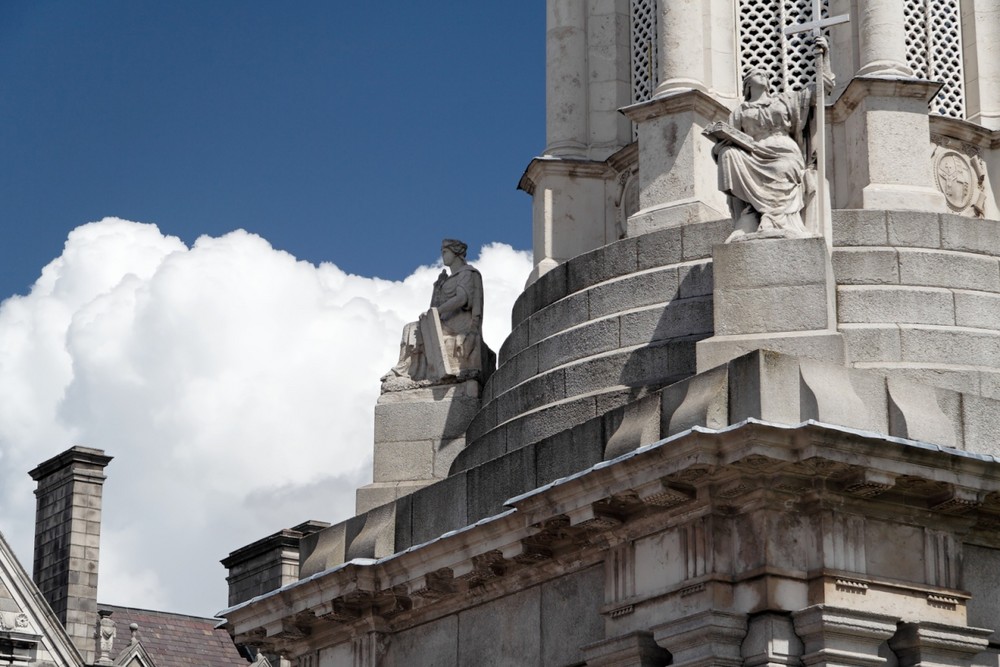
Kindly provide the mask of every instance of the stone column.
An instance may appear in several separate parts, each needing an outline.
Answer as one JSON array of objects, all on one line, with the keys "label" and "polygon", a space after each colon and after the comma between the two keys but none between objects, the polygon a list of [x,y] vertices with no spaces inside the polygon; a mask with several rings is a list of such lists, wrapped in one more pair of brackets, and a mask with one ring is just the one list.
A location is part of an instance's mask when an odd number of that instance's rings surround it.
[{"label": "stone column", "polygon": [[1000,129],[1000,4],[992,0],[975,0],[970,3],[962,3],[963,34],[965,45],[965,60],[967,88],[968,119],[992,130]]},{"label": "stone column", "polygon": [[669,651],[672,656],[671,667],[743,667],[743,658],[741,652],[741,645],[747,633],[747,618],[745,614],[716,611],[705,611],[654,627],[652,631],[657,644]]},{"label": "stone column", "polygon": [[905,28],[903,1],[869,2],[859,3],[860,68],[857,74],[864,76],[913,77],[913,71],[906,63]]},{"label": "stone column", "polygon": [[588,109],[587,31],[586,24],[587,3],[581,0],[547,0],[546,64],[546,154],[561,157],[586,157],[588,129],[587,117]]},{"label": "stone column", "polygon": [[896,634],[888,643],[899,659],[899,667],[928,667],[969,665],[978,654],[987,649],[992,630],[925,622],[910,622],[900,624]]},{"label": "stone column", "polygon": [[822,605],[816,605],[793,613],[794,628],[804,644],[802,663],[805,667],[839,667],[846,664],[855,667],[881,667],[887,661],[879,655],[879,647],[896,632],[897,618],[889,616]]},{"label": "stone column", "polygon": [[667,96],[683,90],[706,90],[704,79],[705,73],[704,17],[705,3],[701,0],[660,0],[660,12],[657,25],[659,53],[658,69],[660,82],[654,93],[655,98]]}]

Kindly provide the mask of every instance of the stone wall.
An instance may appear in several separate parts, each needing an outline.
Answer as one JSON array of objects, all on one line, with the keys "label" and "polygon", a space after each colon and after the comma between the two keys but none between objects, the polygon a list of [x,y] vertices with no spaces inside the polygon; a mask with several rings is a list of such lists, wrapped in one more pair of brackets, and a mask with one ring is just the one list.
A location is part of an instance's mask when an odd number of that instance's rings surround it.
[{"label": "stone wall", "polygon": [[[711,246],[726,238],[732,224],[727,220],[663,230],[619,241],[566,262],[529,285],[513,306],[512,332],[499,351],[499,367],[484,389],[483,408],[473,420],[466,435],[467,447],[455,458],[454,473],[572,427],[695,372],[695,342],[713,335]],[[1000,398],[1000,222],[955,215],[901,211],[834,211],[834,272],[837,283],[838,329],[845,338],[849,363],[856,368],[878,368],[894,375],[965,392]]]}]

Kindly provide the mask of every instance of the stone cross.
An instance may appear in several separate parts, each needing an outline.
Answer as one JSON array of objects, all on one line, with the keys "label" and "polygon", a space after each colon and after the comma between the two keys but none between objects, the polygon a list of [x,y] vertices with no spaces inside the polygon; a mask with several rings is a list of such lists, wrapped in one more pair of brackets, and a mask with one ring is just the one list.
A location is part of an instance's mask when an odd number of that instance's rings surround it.
[{"label": "stone cross", "polygon": [[[816,83],[815,102],[816,106],[817,164],[817,210],[821,225],[822,233],[826,241],[828,249],[832,249],[832,224],[831,215],[826,204],[826,169],[825,88],[823,80],[822,57],[820,53],[816,63]],[[822,19],[822,0],[812,0],[812,21],[796,24],[784,29],[785,36],[803,32],[811,32],[814,39],[821,36],[823,28],[849,22],[850,18],[847,14]]]}]

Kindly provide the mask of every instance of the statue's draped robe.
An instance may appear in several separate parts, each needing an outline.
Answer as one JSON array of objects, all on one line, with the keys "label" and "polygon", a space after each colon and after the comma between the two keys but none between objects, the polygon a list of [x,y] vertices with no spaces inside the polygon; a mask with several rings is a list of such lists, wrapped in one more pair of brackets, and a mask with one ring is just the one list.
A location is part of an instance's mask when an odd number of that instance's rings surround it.
[{"label": "statue's draped robe", "polygon": [[434,291],[430,307],[439,307],[457,296],[464,297],[464,305],[454,312],[442,314],[441,321],[443,331],[447,337],[446,346],[453,359],[457,361],[460,369],[465,370],[480,369],[484,368],[482,333],[483,295],[482,277],[478,270],[468,264],[464,264],[442,282]]},{"label": "statue's draped robe", "polygon": [[814,93],[811,89],[767,95],[757,102],[744,102],[730,115],[730,124],[755,139],[757,149],[752,153],[732,144],[721,148],[718,155],[720,187],[722,191],[751,206],[760,214],[759,231],[780,230],[791,236],[810,236],[803,221],[802,212],[813,189],[806,172],[805,155],[806,132]]},{"label": "statue's draped robe", "polygon": [[[483,290],[482,277],[478,270],[468,264],[464,264],[435,284],[430,306],[437,309],[457,296],[462,305],[456,310],[440,314],[445,350],[460,372],[478,372],[483,383],[495,366],[495,354],[482,340]],[[413,322],[405,325],[402,337],[399,362],[382,380],[393,376],[418,382],[425,381],[435,382],[443,378],[434,377],[423,352],[423,343],[420,339],[419,322]]]}]

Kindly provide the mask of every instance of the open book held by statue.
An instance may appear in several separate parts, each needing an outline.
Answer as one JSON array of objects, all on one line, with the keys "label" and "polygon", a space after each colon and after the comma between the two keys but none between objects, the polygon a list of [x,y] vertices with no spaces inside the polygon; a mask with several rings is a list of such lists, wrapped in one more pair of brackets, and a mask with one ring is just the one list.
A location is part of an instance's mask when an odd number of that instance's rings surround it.
[{"label": "open book held by statue", "polygon": [[[743,84],[744,101],[731,113],[728,122],[718,122],[708,126],[702,133],[717,142],[712,152],[719,166],[719,187],[728,197],[735,229],[726,242],[759,238],[803,238],[821,235],[818,208],[822,203],[816,201],[816,173],[813,143],[823,139],[810,137],[809,125],[814,112],[815,85],[796,91],[772,92],[767,74],[755,67],[746,74]],[[822,61],[822,81],[827,91],[834,87],[826,40],[821,37],[816,42]]]}]

